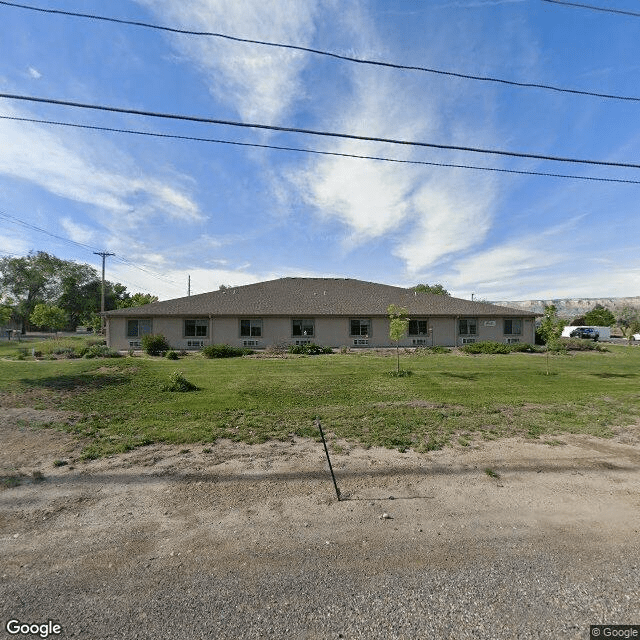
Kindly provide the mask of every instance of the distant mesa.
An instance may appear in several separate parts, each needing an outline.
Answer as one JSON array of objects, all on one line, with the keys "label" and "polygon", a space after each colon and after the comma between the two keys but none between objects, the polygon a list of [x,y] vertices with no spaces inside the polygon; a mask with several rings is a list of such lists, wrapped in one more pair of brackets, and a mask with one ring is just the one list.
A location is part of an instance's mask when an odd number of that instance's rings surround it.
[{"label": "distant mesa", "polygon": [[537,313],[543,313],[545,307],[552,304],[556,306],[559,317],[568,318],[572,318],[583,315],[594,308],[596,305],[600,305],[610,310],[616,315],[625,307],[630,307],[640,310],[640,296],[627,297],[591,298],[583,298],[543,299],[519,301],[493,301],[492,304],[514,308],[518,308]]}]

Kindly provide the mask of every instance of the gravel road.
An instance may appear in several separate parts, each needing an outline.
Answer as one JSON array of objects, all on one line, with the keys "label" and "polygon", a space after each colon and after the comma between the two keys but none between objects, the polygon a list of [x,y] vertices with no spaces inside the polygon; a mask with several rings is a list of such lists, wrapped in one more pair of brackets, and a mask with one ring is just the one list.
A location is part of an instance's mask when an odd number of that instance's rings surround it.
[{"label": "gravel road", "polygon": [[[589,624],[640,624],[640,428],[628,427],[610,440],[576,436],[556,438],[554,447],[540,441],[506,440],[419,454],[345,446],[344,453],[333,457],[336,476],[346,499],[337,503],[319,444],[302,440],[253,446],[221,442],[210,447],[150,446],[116,457],[86,463],[74,462],[79,447],[70,437],[50,430],[33,430],[5,412],[0,419],[3,443],[2,476],[23,474],[19,485],[0,491],[0,531],[2,638],[43,637],[8,634],[7,621],[60,624],[60,638],[113,639],[360,638],[374,639],[427,638],[589,638]],[[53,467],[54,459],[70,461],[67,465]],[[34,469],[44,473],[43,481],[32,477]]]}]

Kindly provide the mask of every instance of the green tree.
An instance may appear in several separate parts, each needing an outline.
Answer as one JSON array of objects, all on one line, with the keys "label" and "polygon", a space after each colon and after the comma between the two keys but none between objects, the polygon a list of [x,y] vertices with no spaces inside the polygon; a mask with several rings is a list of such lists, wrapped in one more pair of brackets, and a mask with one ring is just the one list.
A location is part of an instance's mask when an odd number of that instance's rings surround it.
[{"label": "green tree", "polygon": [[547,346],[546,355],[547,375],[549,375],[549,350],[557,344],[565,325],[565,321],[558,318],[556,305],[547,305],[544,310],[544,315],[539,327],[536,332]]},{"label": "green tree", "polygon": [[43,303],[37,303],[29,319],[32,324],[40,327],[48,329],[54,333],[64,328],[67,322],[67,315],[64,310],[56,306]]},{"label": "green tree", "polygon": [[442,284],[428,285],[430,284],[419,284],[412,288],[414,291],[435,294],[440,295],[444,295],[451,296],[450,292],[444,288]]},{"label": "green tree", "polygon": [[587,312],[584,316],[585,323],[583,324],[604,327],[610,327],[614,325],[617,320],[612,312],[601,305],[596,305],[591,311]]},{"label": "green tree", "polygon": [[14,309],[14,304],[12,298],[6,298],[0,302],[0,326],[5,326],[9,324],[13,315]]},{"label": "green tree", "polygon": [[633,335],[640,333],[640,310],[627,306],[625,306],[617,319],[617,323],[624,335],[628,340],[630,344],[633,340]]},{"label": "green tree", "polygon": [[537,332],[545,344],[549,345],[555,343],[559,338],[565,325],[565,321],[557,317],[557,307],[554,305],[547,305],[544,310],[544,314]]},{"label": "green tree", "polygon": [[397,356],[397,372],[400,373],[399,346],[399,342],[407,333],[409,324],[408,313],[407,309],[394,304],[390,304],[387,310],[390,320],[390,327],[389,334],[391,339],[396,342]]},{"label": "green tree", "polygon": [[148,293],[142,293],[138,292],[123,299],[118,300],[117,304],[117,308],[125,308],[141,306],[147,304],[153,303],[158,301],[158,297],[152,294]]},{"label": "green tree", "polygon": [[53,303],[59,293],[59,280],[58,276],[62,271],[63,261],[45,252],[32,253],[27,256],[14,258],[10,257],[0,258],[0,283],[3,293],[10,295],[16,302],[14,316],[17,321],[22,324],[22,333],[26,331],[30,316],[38,303],[44,302]]}]

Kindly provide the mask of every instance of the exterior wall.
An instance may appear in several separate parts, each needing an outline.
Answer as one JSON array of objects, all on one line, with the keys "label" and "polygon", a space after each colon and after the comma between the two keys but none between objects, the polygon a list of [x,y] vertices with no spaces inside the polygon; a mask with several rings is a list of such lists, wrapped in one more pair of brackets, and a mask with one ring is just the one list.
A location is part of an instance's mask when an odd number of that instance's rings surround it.
[{"label": "exterior wall", "polygon": [[[531,344],[535,343],[535,323],[533,318],[521,318],[521,332],[518,334],[504,334],[504,318],[500,317],[494,318],[477,318],[477,335],[460,335],[457,320],[455,325],[456,337],[456,345],[460,346],[464,344],[465,340],[486,341],[491,341],[504,343],[510,341],[514,341]],[[516,320],[520,318],[510,318],[508,319]]]},{"label": "exterior wall", "polygon": [[[172,317],[155,317],[152,321],[151,333],[163,334],[173,349],[197,349],[210,344],[226,343],[235,346],[247,346],[257,348],[264,348],[271,345],[292,345],[306,340],[323,346],[340,347],[383,347],[396,346],[389,336],[389,319],[385,317],[371,317],[370,333],[366,336],[350,336],[350,317],[314,317],[314,336],[292,336],[292,317],[262,317],[262,336],[240,336],[240,317],[222,317],[206,318],[208,328],[206,337],[184,337],[184,318]],[[532,344],[535,339],[535,324],[533,318],[521,318],[522,329],[519,335],[504,335],[504,318],[477,318],[477,335],[459,335],[459,319],[452,317],[428,317],[428,331],[426,335],[405,337],[399,344],[403,347],[428,346],[436,345],[447,346],[461,346],[465,340],[505,342],[509,339]],[[119,350],[139,348],[141,337],[127,337],[127,317],[110,317],[107,322],[107,340],[110,347]]]}]

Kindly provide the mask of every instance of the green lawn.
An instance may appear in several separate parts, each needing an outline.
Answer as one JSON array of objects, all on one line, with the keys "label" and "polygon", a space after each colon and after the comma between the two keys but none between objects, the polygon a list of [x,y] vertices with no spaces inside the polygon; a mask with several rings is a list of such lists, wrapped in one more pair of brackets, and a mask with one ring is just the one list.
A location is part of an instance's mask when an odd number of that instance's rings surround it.
[{"label": "green lawn", "polygon": [[[640,391],[638,384],[640,349],[621,346],[604,353],[585,352],[550,356],[550,376],[544,355],[524,354],[467,356],[458,354],[402,355],[401,366],[412,371],[412,376],[398,378],[388,375],[395,367],[394,357],[365,352],[307,357],[260,359],[244,358],[209,360],[193,355],[174,362],[159,358],[135,357],[40,361],[0,360],[0,391],[5,405],[61,408],[82,413],[82,420],[64,428],[90,439],[84,455],[93,457],[153,442],[193,443],[210,442],[222,437],[253,443],[296,436],[318,437],[312,420],[319,417],[330,436],[369,446],[377,445],[423,451],[453,444],[464,446],[476,440],[518,435],[535,439],[545,434],[586,433],[603,437],[611,436],[613,427],[637,422],[640,412]],[[177,369],[200,390],[187,393],[166,392],[160,389]],[[15,354],[16,345],[0,344],[0,358]]]}]

